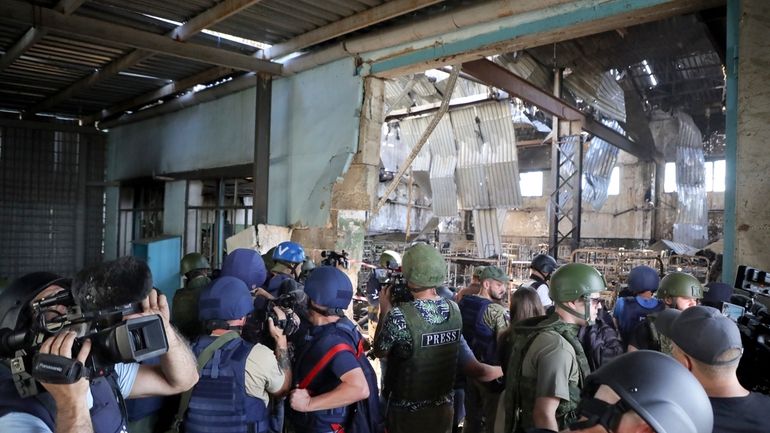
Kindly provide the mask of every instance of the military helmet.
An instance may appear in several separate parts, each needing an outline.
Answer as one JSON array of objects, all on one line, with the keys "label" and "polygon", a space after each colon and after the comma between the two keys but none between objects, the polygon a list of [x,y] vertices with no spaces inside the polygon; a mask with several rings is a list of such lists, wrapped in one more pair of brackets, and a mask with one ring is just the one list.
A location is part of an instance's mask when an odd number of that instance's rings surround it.
[{"label": "military helmet", "polygon": [[248,288],[260,287],[265,283],[267,276],[267,270],[262,258],[256,250],[244,248],[239,248],[234,250],[226,256],[222,265],[221,276],[229,276],[237,278],[244,282]]},{"label": "military helmet", "polygon": [[484,266],[476,266],[473,273],[473,277],[480,279],[480,278],[486,267]]},{"label": "military helmet", "polygon": [[402,258],[400,254],[392,250],[384,250],[380,256],[379,261],[379,267],[394,270],[400,268],[402,264]]},{"label": "military helmet", "polygon": [[407,281],[419,287],[428,288],[436,287],[444,282],[446,278],[446,264],[443,257],[437,249],[429,245],[422,243],[418,243],[406,250],[403,257],[402,270],[404,276]]},{"label": "military helmet", "polygon": [[41,292],[48,287],[55,283],[63,287],[68,288],[70,284],[70,280],[63,279],[58,275],[47,272],[34,272],[25,275],[11,282],[0,295],[0,329],[6,328],[17,330],[31,325],[32,315],[32,311],[29,307],[31,301]]},{"label": "military helmet", "polygon": [[336,267],[332,266],[321,266],[313,270],[308,277],[305,283],[304,290],[308,297],[317,304],[324,307],[341,311],[347,308],[351,301],[353,294],[353,289],[352,284],[348,276]]},{"label": "military helmet", "polygon": [[661,299],[669,297],[683,297],[699,299],[703,298],[704,289],[700,281],[690,274],[679,272],[671,272],[662,278],[656,296]]},{"label": "military helmet", "polygon": [[605,290],[606,284],[602,275],[594,268],[588,265],[580,263],[570,263],[561,267],[553,273],[550,280],[549,295],[554,302],[566,302],[573,301],[585,296]]},{"label": "military helmet", "polygon": [[[600,368],[586,378],[582,393],[582,402],[577,411],[589,421],[578,421],[569,427],[579,429],[586,428],[590,425],[618,423],[621,415],[630,409],[637,413],[656,433],[711,433],[713,425],[713,412],[707,395],[695,377],[675,359],[659,352],[642,350],[621,355]],[[593,402],[593,397],[600,385],[605,385],[612,389],[621,399],[617,404],[607,407],[605,414],[593,413],[597,407]],[[604,427],[612,429],[610,424]]]},{"label": "military helmet", "polygon": [[300,244],[294,242],[286,241],[287,242],[282,242],[277,246],[273,252],[272,259],[276,261],[298,264],[303,262],[305,258],[305,254],[304,250]]},{"label": "military helmet", "polygon": [[221,276],[201,292],[199,300],[199,319],[203,321],[214,320],[235,320],[240,319],[253,311],[253,300],[250,291],[245,282],[238,278],[231,276]]},{"label": "military helmet", "polygon": [[201,254],[197,252],[187,253],[181,260],[180,263],[180,274],[184,275],[194,270],[203,269],[210,269],[210,265],[207,259]]},{"label": "military helmet", "polygon": [[537,254],[532,260],[530,267],[545,275],[552,274],[557,268],[557,263],[555,259],[549,255],[545,254]]},{"label": "military helmet", "polygon": [[635,293],[642,293],[648,291],[655,292],[658,288],[660,282],[660,278],[657,271],[650,267],[643,265],[632,268],[628,276],[628,286],[631,291]]}]

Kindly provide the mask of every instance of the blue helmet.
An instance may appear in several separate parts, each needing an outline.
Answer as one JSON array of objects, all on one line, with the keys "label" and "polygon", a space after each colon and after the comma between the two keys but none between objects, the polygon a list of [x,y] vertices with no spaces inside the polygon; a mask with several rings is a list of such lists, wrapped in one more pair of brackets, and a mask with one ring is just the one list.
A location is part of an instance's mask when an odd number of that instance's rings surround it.
[{"label": "blue helmet", "polygon": [[253,311],[253,300],[249,289],[243,281],[235,277],[229,276],[222,276],[215,280],[205,289],[201,293],[199,300],[199,318],[201,321],[216,320],[235,320],[240,319]]},{"label": "blue helmet", "polygon": [[322,266],[314,269],[309,275],[305,283],[304,290],[308,297],[317,304],[326,308],[343,310],[347,308],[353,296],[353,289],[352,284],[347,275],[337,268],[332,266]]},{"label": "blue helmet", "polygon": [[628,286],[631,291],[635,293],[640,293],[648,291],[654,292],[659,288],[660,278],[657,271],[650,267],[643,265],[632,268],[628,276]]},{"label": "blue helmet", "polygon": [[257,287],[261,287],[264,283],[267,277],[267,271],[263,260],[258,251],[249,249],[239,248],[227,255],[222,266],[221,276],[228,276],[235,277],[243,281],[248,288]]},{"label": "blue helmet", "polygon": [[301,245],[294,242],[287,241],[279,244],[274,250],[272,256],[273,260],[296,264],[301,263],[305,260],[305,253]]}]

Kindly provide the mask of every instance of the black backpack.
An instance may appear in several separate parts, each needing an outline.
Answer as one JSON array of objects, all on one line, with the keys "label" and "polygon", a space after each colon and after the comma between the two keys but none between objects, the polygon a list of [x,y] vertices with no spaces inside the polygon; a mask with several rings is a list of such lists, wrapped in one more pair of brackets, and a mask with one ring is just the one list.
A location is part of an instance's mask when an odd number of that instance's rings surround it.
[{"label": "black backpack", "polygon": [[[379,390],[377,377],[375,372],[366,356],[364,348],[364,342],[354,323],[343,318],[337,322],[335,329],[348,336],[353,342],[357,341],[356,346],[343,343],[338,344],[332,347],[311,370],[311,373],[299,382],[299,388],[306,388],[316,376],[333,358],[339,352],[346,351],[354,354],[363,372],[369,387],[369,397],[354,403],[348,407],[348,419],[344,428],[345,433],[385,433],[384,419],[380,410]],[[327,336],[323,335],[321,339]]]},{"label": "black backpack", "polygon": [[594,371],[612,359],[624,353],[624,348],[618,332],[614,326],[611,316],[605,309],[601,309],[596,320],[592,325],[582,327],[579,332],[578,337],[584,349],[588,362],[591,371]]}]

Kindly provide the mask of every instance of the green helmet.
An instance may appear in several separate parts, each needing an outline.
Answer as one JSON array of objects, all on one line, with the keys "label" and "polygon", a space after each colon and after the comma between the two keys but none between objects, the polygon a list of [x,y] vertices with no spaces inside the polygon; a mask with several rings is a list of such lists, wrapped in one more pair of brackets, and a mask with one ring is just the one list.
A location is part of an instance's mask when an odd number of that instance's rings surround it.
[{"label": "green helmet", "polygon": [[581,313],[566,305],[565,303],[588,297],[593,293],[597,293],[603,291],[606,287],[606,283],[602,275],[594,268],[588,265],[580,263],[570,263],[560,267],[550,277],[549,295],[556,305],[560,307],[574,316],[587,321],[591,324],[591,316],[590,301],[585,300],[584,311]]},{"label": "green helmet", "polygon": [[474,269],[473,276],[474,278],[480,279],[481,275],[486,267],[484,266],[478,266]]},{"label": "green helmet", "polygon": [[661,279],[658,291],[656,292],[656,296],[661,299],[669,297],[683,297],[699,299],[703,298],[704,289],[700,281],[690,274],[679,272],[671,272]]},{"label": "green helmet", "polygon": [[210,269],[210,265],[208,261],[202,254],[195,252],[186,254],[181,260],[180,263],[180,273],[184,275],[194,270],[203,269]]},{"label": "green helmet", "polygon": [[446,275],[446,264],[442,256],[437,249],[426,244],[421,243],[413,246],[407,249],[403,257],[402,271],[406,280],[419,287],[430,288],[441,285],[445,281]]},{"label": "green helmet", "polygon": [[379,265],[381,268],[392,269],[397,269],[401,267],[402,263],[402,258],[400,254],[394,251],[390,250],[384,250],[380,256],[379,261]]}]

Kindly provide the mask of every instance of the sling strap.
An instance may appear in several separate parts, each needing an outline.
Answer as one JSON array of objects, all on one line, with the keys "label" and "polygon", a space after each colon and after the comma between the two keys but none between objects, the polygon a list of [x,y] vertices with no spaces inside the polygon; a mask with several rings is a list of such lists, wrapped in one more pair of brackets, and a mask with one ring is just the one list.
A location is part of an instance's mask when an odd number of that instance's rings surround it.
[{"label": "sling strap", "polygon": [[[211,359],[216,351],[220,349],[229,342],[239,337],[238,332],[230,331],[219,336],[207,347],[202,351],[197,360],[197,369],[199,374]],[[179,432],[182,423],[193,393],[194,387],[182,394],[180,401],[178,410],[173,424],[169,432]]]}]

